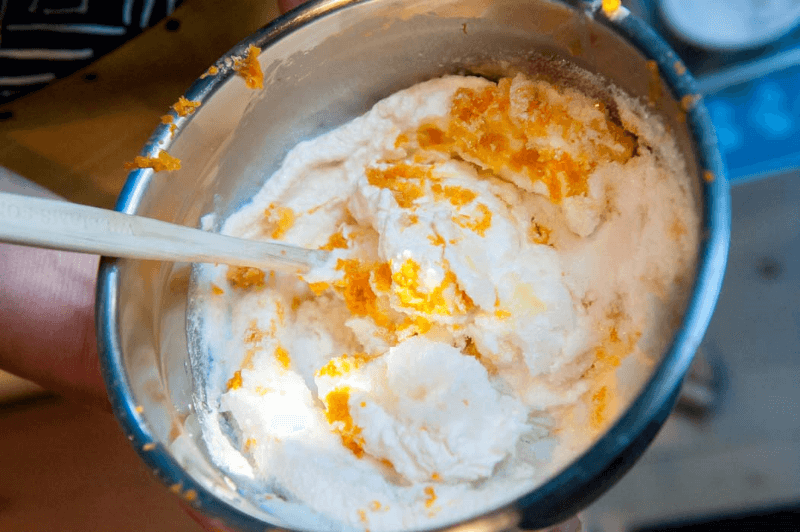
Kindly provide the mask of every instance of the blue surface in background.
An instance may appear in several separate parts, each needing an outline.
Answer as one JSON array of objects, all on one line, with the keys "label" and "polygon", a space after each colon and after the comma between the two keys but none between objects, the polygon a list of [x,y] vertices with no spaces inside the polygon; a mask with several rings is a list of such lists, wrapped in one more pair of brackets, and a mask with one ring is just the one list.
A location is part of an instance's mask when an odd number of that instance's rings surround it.
[{"label": "blue surface in background", "polygon": [[727,166],[730,180],[734,183],[793,169],[800,169],[800,65],[796,65],[761,78],[734,86],[706,95],[705,101],[716,130],[721,150]]}]

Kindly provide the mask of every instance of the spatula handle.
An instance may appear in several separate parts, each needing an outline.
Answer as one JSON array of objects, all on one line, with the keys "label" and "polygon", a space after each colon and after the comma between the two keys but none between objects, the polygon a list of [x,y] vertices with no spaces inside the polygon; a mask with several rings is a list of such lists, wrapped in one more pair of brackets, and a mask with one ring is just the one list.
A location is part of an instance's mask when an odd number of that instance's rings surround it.
[{"label": "spatula handle", "polygon": [[0,241],[25,245],[127,258],[187,262],[219,263],[293,272],[306,270],[322,263],[328,255],[325,251],[306,249],[280,243],[245,240],[124,213],[66,202],[24,196],[0,192]]}]

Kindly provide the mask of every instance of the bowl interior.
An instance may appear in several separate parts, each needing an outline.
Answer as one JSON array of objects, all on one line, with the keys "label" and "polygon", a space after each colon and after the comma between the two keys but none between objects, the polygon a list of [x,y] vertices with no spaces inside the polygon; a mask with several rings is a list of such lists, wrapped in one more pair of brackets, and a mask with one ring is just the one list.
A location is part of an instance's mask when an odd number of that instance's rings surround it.
[{"label": "bowl interior", "polygon": [[[666,84],[648,68],[648,58],[609,27],[564,4],[550,1],[474,0],[442,1],[389,0],[354,2],[316,2],[293,17],[280,19],[231,51],[241,56],[250,42],[263,49],[259,57],[265,76],[264,90],[251,90],[230,68],[231,60],[219,60],[220,74],[199,79],[185,96],[203,103],[193,115],[176,119],[178,129],[173,135],[165,125],[158,128],[144,152],[153,155],[163,148],[182,161],[182,169],[171,173],[140,170],[131,175],[119,203],[120,210],[189,226],[198,227],[201,215],[215,213],[220,221],[254,194],[298,141],[316,136],[366,112],[377,100],[417,82],[450,73],[476,73],[490,77],[515,71],[548,71],[563,83],[585,84],[563,61],[577,64],[640,99],[670,127],[685,155],[699,209],[703,210],[702,172],[694,148],[696,144],[677,98]],[[202,389],[208,361],[189,354],[186,321],[191,265],[118,260],[104,262],[99,297],[104,311],[99,318],[107,377],[118,416],[147,463],[189,503],[237,522],[242,529],[256,529],[246,516],[280,526],[287,525],[241,494],[233,483],[212,464],[200,436],[200,422],[194,408],[202,408],[204,397],[192,394]],[[639,370],[625,382],[633,398],[652,373]],[[603,82],[584,86],[600,98],[608,97]],[[293,527],[314,529],[314,523],[297,522]]]}]

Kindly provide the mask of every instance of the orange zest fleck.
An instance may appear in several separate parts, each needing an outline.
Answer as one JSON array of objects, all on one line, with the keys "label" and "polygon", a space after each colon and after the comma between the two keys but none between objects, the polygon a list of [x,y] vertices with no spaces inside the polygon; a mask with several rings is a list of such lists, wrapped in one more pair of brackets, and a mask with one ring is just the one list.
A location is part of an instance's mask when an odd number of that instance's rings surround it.
[{"label": "orange zest fleck", "polygon": [[592,426],[596,428],[601,426],[605,421],[607,416],[606,412],[608,409],[610,398],[610,394],[607,386],[603,386],[592,394],[591,398],[592,410],[591,408],[590,421]]},{"label": "orange zest fleck", "polygon": [[[364,353],[355,353],[352,355],[345,354],[331,359],[324,366],[317,371],[316,376],[340,377],[351,371],[360,367],[365,363],[376,357]],[[367,406],[363,402],[361,406]]]},{"label": "orange zest fleck", "polygon": [[589,418],[590,424],[594,429],[598,429],[609,420],[609,412],[614,393],[615,371],[621,364],[623,359],[633,351],[642,334],[638,331],[629,332],[619,329],[626,318],[625,314],[617,304],[613,304],[607,313],[607,317],[611,323],[605,331],[604,340],[594,350],[595,361],[586,373],[592,383],[588,405],[590,411]]},{"label": "orange zest fleck", "polygon": [[465,314],[474,307],[473,302],[465,292],[458,288],[457,279],[454,273],[448,269],[445,273],[444,278],[440,284],[429,292],[423,290],[419,281],[420,265],[410,258],[404,261],[399,270],[393,273],[393,292],[398,298],[400,305],[427,315],[433,314],[444,315]]},{"label": "orange zest fleck", "polygon": [[431,243],[432,245],[437,246],[443,246],[445,245],[445,241],[441,235],[437,234],[435,235],[428,235],[428,239]]},{"label": "orange zest fleck", "polygon": [[265,286],[265,272],[259,269],[250,267],[244,267],[232,266],[228,268],[226,277],[229,284],[235,289],[241,290],[260,289]]},{"label": "orange zest fleck", "polygon": [[686,226],[680,219],[676,217],[670,225],[668,229],[668,235],[672,240],[679,241],[683,236],[687,234],[687,230]]},{"label": "orange zest fleck", "polygon": [[205,73],[200,76],[201,79],[218,74],[219,70],[217,66],[212,65],[207,69]]},{"label": "orange zest fleck", "polygon": [[303,301],[300,297],[296,296],[292,298],[291,307],[292,311],[297,311],[302,303]]},{"label": "orange zest fleck", "polygon": [[451,204],[455,206],[462,206],[472,202],[478,195],[472,190],[457,186],[443,186],[437,183],[431,186],[431,190],[434,194],[434,198],[438,201],[444,198],[448,199]]},{"label": "orange zest fleck", "polygon": [[425,505],[426,508],[431,508],[434,504],[437,498],[434,487],[432,486],[428,486],[424,488],[424,492],[426,496]]},{"label": "orange zest fleck", "polygon": [[391,289],[392,279],[392,273],[391,266],[387,263],[380,263],[372,270],[372,279],[375,289],[379,291],[386,292]]},{"label": "orange zest fleck", "polygon": [[217,285],[213,283],[211,283],[211,293],[214,295],[220,295],[224,294],[224,290],[220,287]]},{"label": "orange zest fleck", "polygon": [[621,0],[602,0],[602,7],[603,11],[607,14],[612,14],[621,7]]},{"label": "orange zest fleck", "polygon": [[715,179],[715,174],[709,170],[705,170],[703,173],[703,178],[705,182],[710,183],[714,181]]},{"label": "orange zest fleck", "polygon": [[345,273],[343,279],[334,283],[334,288],[342,295],[349,310],[354,316],[371,317],[379,327],[392,328],[392,322],[388,315],[388,302],[381,302],[376,294],[370,281],[374,279],[376,287],[385,285],[385,277],[386,267],[379,264],[370,265],[354,259],[339,259],[336,269]]},{"label": "orange zest fleck", "polygon": [[425,334],[432,328],[433,324],[430,320],[422,316],[407,316],[404,322],[398,326],[399,331],[411,328],[418,334]]},{"label": "orange zest fleck", "polygon": [[168,114],[169,115],[163,115],[160,119],[161,123],[164,124],[169,124],[173,123],[174,119],[173,116]]},{"label": "orange zest fleck", "polygon": [[227,385],[227,390],[235,390],[241,388],[242,382],[241,370],[237,370],[234,374],[232,378],[228,380]]},{"label": "orange zest fleck", "polygon": [[598,364],[613,368],[617,367],[621,364],[621,360],[620,356],[607,348],[603,346],[595,348],[595,357]]},{"label": "orange zest fleck", "polygon": [[156,157],[152,157],[136,156],[133,162],[128,162],[124,163],[124,168],[129,170],[142,168],[152,168],[155,172],[164,171],[173,171],[181,168],[181,162],[178,158],[173,157],[163,150],[161,150]]},{"label": "orange zest fleck", "polygon": [[397,163],[384,168],[370,167],[366,169],[366,176],[369,183],[374,186],[391,190],[396,202],[402,209],[412,209],[415,201],[425,195],[424,187],[427,180],[431,179],[432,173],[431,168],[426,166],[403,163]]},{"label": "orange zest fleck", "polygon": [[349,408],[350,388],[345,386],[335,389],[328,393],[325,399],[326,411],[325,413],[327,421],[332,425],[341,438],[343,445],[351,451],[357,458],[361,458],[364,453],[364,440],[361,435],[362,429],[354,424]]},{"label": "orange zest fleck", "polygon": [[463,214],[456,215],[452,217],[453,222],[462,227],[471,230],[480,236],[485,238],[486,230],[491,227],[492,219],[492,213],[486,205],[480,202],[477,207],[480,212],[480,217],[477,218]]},{"label": "orange zest fleck", "polygon": [[171,108],[176,112],[177,115],[182,117],[193,114],[197,108],[202,104],[198,101],[191,101],[184,97],[185,96],[180,96],[178,100]]},{"label": "orange zest fleck", "polygon": [[256,345],[262,342],[262,341],[267,334],[264,330],[258,328],[257,320],[253,319],[245,331],[245,334],[243,340],[245,344],[252,345]]},{"label": "orange zest fleck", "polygon": [[243,78],[248,88],[253,89],[263,89],[264,85],[264,76],[258,59],[261,49],[253,45],[250,45],[244,58],[234,58],[234,63],[233,68],[239,76]]},{"label": "orange zest fleck", "polygon": [[346,249],[348,245],[347,239],[343,236],[343,232],[340,230],[330,236],[328,242],[324,245],[320,247],[320,249],[330,251],[334,249]]},{"label": "orange zest fleck", "polygon": [[309,288],[317,295],[321,294],[330,287],[329,283],[322,281],[321,282],[309,283]]},{"label": "orange zest fleck", "polygon": [[[434,124],[421,124],[417,130],[416,135],[416,139],[419,145],[424,149],[439,146],[451,144],[453,141],[444,131]],[[408,141],[408,137],[406,135],[406,142]]]},{"label": "orange zest fleck", "polygon": [[294,225],[295,219],[295,213],[291,208],[280,206],[272,202],[264,212],[265,220],[267,224],[268,228],[271,232],[271,238],[277,240],[281,239],[290,228]]},{"label": "orange zest fleck", "polygon": [[[285,325],[285,310],[283,304],[280,300],[276,300],[275,303],[276,310],[276,314],[281,325]],[[274,271],[269,273],[274,274]]]},{"label": "orange zest fleck", "polygon": [[291,362],[290,355],[286,349],[279,345],[277,346],[274,354],[275,358],[284,369],[289,369]]}]

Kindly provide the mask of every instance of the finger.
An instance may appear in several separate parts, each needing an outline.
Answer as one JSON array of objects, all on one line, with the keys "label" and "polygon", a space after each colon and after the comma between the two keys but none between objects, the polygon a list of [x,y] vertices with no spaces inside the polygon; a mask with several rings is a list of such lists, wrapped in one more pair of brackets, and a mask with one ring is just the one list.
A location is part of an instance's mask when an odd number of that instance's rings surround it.
[{"label": "finger", "polygon": [[281,13],[285,13],[294,8],[306,2],[308,0],[278,0],[279,10],[280,8]]},{"label": "finger", "polygon": [[99,365],[94,322],[94,302],[97,271],[99,258],[96,256],[40,249],[0,243],[0,355],[0,368],[32,381],[50,390],[72,399],[110,409]]}]

